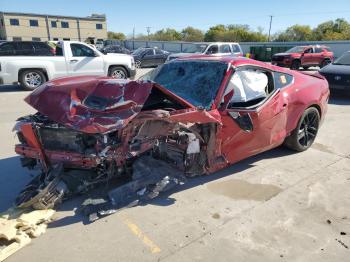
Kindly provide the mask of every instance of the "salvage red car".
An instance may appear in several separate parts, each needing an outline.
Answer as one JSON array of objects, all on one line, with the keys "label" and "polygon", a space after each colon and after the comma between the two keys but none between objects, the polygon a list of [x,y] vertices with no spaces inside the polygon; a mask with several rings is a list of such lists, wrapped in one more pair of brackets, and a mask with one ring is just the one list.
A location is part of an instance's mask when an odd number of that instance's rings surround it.
[{"label": "salvage red car", "polygon": [[327,65],[333,61],[334,57],[333,53],[328,46],[313,45],[309,46],[297,46],[292,48],[288,50],[284,53],[277,53],[272,56],[272,64],[284,67],[289,67],[290,69],[297,70],[302,66],[305,70],[312,66],[318,66],[321,68]]},{"label": "salvage red car", "polygon": [[298,151],[304,151],[310,147],[326,114],[329,91],[327,81],[320,75],[308,75],[245,58],[225,57],[213,57],[201,55],[174,60],[159,67],[138,81],[117,80],[104,77],[88,76],[62,78],[45,83],[25,98],[26,102],[37,110],[36,114],[19,118],[15,127],[20,143],[15,146],[15,151],[22,156],[22,165],[32,169],[39,164],[42,171],[22,192],[16,200],[19,207],[50,208],[71,194],[82,193],[96,186],[118,178],[123,181],[108,193],[108,200],[115,209],[145,199],[152,198],[175,185],[183,183],[189,177],[212,173],[248,157],[282,145]]}]

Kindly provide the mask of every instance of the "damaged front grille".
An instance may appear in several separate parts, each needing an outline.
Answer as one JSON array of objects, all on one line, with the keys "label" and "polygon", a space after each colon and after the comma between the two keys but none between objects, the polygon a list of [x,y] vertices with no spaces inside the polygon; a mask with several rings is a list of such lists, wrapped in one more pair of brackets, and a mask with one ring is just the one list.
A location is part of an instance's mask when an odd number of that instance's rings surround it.
[{"label": "damaged front grille", "polygon": [[39,127],[37,128],[40,141],[44,149],[62,151],[75,152],[83,154],[89,153],[93,153],[97,150],[95,148],[97,141],[96,135],[92,135],[83,133],[70,129],[63,127],[49,127],[43,126],[45,127]]}]

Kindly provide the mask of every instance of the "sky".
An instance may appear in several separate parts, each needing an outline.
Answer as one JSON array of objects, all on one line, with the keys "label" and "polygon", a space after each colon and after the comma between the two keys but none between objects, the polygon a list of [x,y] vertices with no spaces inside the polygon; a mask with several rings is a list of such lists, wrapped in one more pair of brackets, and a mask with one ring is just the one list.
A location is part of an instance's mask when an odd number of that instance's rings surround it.
[{"label": "sky", "polygon": [[153,32],[165,28],[173,28],[180,30],[188,26],[206,30],[210,27],[219,24],[246,24],[255,30],[261,26],[267,34],[269,27],[270,15],[273,15],[272,26],[271,30],[272,34],[285,29],[289,26],[296,24],[305,24],[314,27],[320,23],[331,19],[342,18],[350,21],[350,0],[336,0],[332,1],[326,0],[290,0],[286,1],[280,0],[223,0],[217,1],[211,0],[128,0],[33,0],[0,0],[0,11],[33,13],[74,16],[87,16],[93,13],[107,14],[107,31],[122,32],[127,35],[131,35],[135,26],[135,34],[147,34],[147,26]]}]

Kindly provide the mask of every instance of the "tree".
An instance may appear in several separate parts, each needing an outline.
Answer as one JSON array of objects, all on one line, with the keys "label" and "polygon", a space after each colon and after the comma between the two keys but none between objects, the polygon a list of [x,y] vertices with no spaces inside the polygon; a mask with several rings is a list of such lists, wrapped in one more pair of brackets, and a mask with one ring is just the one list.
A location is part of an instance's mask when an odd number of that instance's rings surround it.
[{"label": "tree", "polygon": [[107,38],[110,39],[123,40],[127,39],[126,38],[125,34],[124,34],[120,32],[116,32],[108,31],[107,34]]},{"label": "tree", "polygon": [[313,30],[313,33],[315,40],[349,40],[350,38],[350,25],[345,19],[339,18],[334,21],[330,20],[320,24]]},{"label": "tree", "polygon": [[181,40],[181,33],[180,33],[174,29],[168,28],[157,31],[153,34],[150,35],[150,39],[152,40],[163,41],[177,41]]},{"label": "tree", "polygon": [[204,40],[204,35],[202,31],[198,29],[196,29],[190,26],[187,27],[181,31],[181,40],[185,41],[194,42],[200,42]]},{"label": "tree", "polygon": [[288,41],[306,41],[313,40],[313,33],[311,27],[307,25],[299,25],[297,24],[287,28],[285,31],[280,33],[275,36],[275,41],[279,41],[283,42]]}]

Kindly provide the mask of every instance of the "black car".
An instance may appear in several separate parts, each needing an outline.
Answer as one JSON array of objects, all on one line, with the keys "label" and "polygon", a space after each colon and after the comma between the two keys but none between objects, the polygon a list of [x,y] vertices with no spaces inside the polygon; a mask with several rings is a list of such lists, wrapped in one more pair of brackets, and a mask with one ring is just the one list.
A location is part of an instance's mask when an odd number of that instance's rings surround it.
[{"label": "black car", "polygon": [[323,75],[327,80],[331,89],[335,89],[344,90],[350,91],[350,51],[348,51],[341,56],[332,63],[323,68],[319,71],[321,75]]},{"label": "black car", "polygon": [[47,44],[43,42],[31,41],[18,41],[11,42],[13,41],[9,42],[4,42],[0,43],[0,56],[51,56],[55,54],[55,50],[53,49]]},{"label": "black car", "polygon": [[134,58],[136,67],[139,68],[144,67],[148,67],[157,66],[164,63],[169,55],[170,53],[166,51],[156,48],[140,48],[131,53]]},{"label": "black car", "polygon": [[109,53],[117,53],[128,54],[132,53],[126,48],[119,45],[110,45],[108,46],[107,46],[102,49],[102,53],[106,54]]}]

